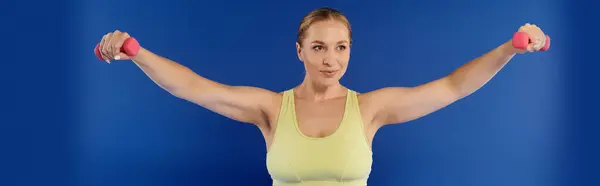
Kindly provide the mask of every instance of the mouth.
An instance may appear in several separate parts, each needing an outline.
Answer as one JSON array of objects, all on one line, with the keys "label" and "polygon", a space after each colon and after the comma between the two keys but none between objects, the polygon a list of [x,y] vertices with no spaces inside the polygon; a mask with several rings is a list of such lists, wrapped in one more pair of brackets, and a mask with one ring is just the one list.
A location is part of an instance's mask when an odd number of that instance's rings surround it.
[{"label": "mouth", "polygon": [[322,70],[324,71],[319,71],[327,77],[332,77],[336,75],[339,70]]}]

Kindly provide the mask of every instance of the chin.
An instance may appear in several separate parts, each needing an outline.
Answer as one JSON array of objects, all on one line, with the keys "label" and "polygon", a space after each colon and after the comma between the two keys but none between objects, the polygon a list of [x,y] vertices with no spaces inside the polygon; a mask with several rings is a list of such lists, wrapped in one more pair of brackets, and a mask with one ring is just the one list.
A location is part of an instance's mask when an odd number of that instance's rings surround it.
[{"label": "chin", "polygon": [[339,84],[339,78],[325,78],[323,79],[322,79],[320,83],[325,86],[334,86]]}]

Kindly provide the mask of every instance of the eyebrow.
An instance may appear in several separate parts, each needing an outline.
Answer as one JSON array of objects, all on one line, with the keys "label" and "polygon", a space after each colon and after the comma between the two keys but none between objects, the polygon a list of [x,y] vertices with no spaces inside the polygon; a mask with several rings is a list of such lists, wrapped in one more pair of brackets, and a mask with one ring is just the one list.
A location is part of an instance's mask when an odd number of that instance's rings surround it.
[{"label": "eyebrow", "polygon": [[[310,43],[327,44],[325,42],[318,40],[316,40]],[[346,44],[350,42],[346,40],[340,40],[342,41],[338,41],[337,44],[339,44],[346,43]]]}]

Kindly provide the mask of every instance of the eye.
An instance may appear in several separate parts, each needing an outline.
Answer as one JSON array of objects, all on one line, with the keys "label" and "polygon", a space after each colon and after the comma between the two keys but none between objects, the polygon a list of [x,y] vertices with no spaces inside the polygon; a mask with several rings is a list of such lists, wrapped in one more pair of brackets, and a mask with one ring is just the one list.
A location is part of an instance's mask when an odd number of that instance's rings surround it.
[{"label": "eye", "polygon": [[313,49],[317,51],[323,50],[323,46],[317,45],[312,47],[314,48]]},{"label": "eye", "polygon": [[343,45],[341,45],[336,48],[339,50],[345,50],[347,47]]}]

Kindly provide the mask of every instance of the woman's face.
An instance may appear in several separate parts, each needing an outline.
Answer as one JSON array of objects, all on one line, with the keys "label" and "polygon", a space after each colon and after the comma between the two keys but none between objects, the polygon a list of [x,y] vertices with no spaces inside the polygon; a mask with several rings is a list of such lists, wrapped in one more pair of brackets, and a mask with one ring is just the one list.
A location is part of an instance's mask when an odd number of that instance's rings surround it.
[{"label": "woman's face", "polygon": [[303,62],[308,76],[312,81],[321,85],[326,86],[337,84],[346,71],[350,56],[350,34],[346,25],[341,22],[333,20],[327,20],[314,23],[306,30],[306,34],[301,46],[297,42],[297,51],[299,59]]}]

